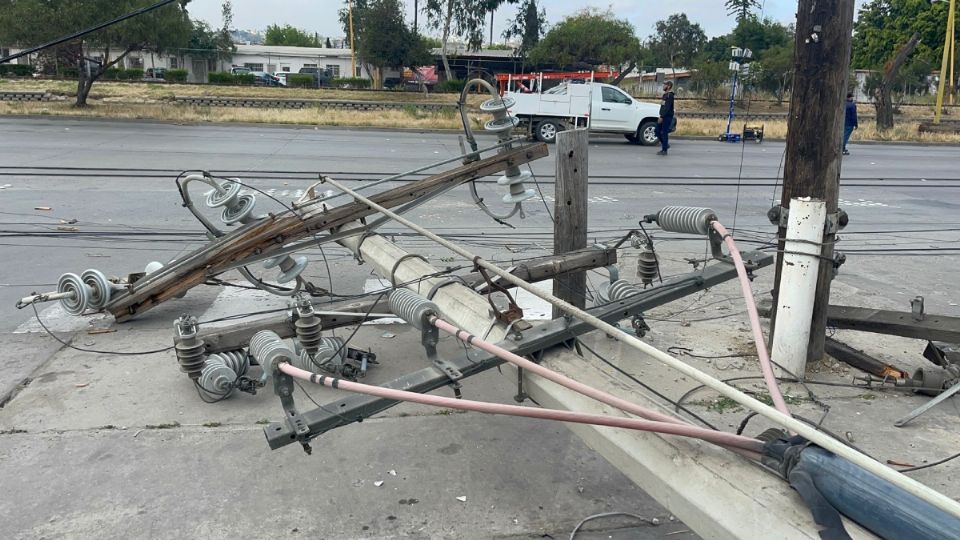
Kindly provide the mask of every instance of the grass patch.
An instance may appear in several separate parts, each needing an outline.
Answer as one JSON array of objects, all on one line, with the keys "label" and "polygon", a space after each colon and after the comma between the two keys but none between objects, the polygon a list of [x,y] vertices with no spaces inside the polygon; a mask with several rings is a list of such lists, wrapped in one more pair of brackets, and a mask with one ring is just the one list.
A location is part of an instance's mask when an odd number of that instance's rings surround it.
[{"label": "grass patch", "polygon": [[[899,119],[893,130],[882,132],[877,130],[874,122],[861,122],[861,127],[852,134],[851,142],[866,141],[914,142],[945,142],[960,143],[960,134],[922,133],[918,131],[920,121],[903,121]],[[678,118],[676,135],[681,136],[710,137],[714,138],[725,132],[727,120],[718,119],[686,119]],[[782,120],[747,122],[748,125],[764,125],[766,139],[785,139],[787,132],[787,122]],[[742,128],[743,121],[732,127],[736,129]],[[757,144],[749,141],[744,144]]]},{"label": "grass patch", "polygon": [[77,109],[68,102],[0,102],[0,115],[33,115],[144,120],[157,120],[175,123],[233,122],[242,123],[261,123],[318,126],[333,126],[438,129],[460,129],[459,118],[454,115],[419,110],[361,111],[347,111],[321,108],[295,109],[269,109],[189,106],[168,104],[119,104],[106,101],[95,102],[85,108]]},{"label": "grass patch", "polygon": [[159,430],[166,429],[174,429],[180,427],[181,425],[179,422],[175,421],[174,422],[157,424],[158,425],[146,425],[144,429],[155,429]]}]

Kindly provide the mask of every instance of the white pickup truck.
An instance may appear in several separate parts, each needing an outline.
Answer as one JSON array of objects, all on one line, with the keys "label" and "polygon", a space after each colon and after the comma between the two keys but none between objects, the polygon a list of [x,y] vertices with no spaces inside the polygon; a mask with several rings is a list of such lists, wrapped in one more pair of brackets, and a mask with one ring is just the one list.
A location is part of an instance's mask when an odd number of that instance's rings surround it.
[{"label": "white pickup truck", "polygon": [[544,142],[553,143],[559,131],[577,127],[586,127],[595,132],[623,134],[627,140],[634,144],[653,145],[657,143],[656,126],[659,113],[659,104],[647,103],[636,100],[615,86],[595,82],[573,83],[567,82],[541,93],[530,93],[507,91],[503,96],[512,98],[515,103],[509,110],[512,115],[518,118],[529,134]]}]

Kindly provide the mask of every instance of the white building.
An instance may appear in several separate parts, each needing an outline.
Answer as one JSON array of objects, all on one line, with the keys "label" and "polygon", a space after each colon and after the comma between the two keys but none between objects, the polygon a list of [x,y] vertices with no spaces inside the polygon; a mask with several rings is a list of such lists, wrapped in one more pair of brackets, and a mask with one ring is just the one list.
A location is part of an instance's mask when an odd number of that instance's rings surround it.
[{"label": "white building", "polygon": [[231,65],[247,67],[253,71],[280,72],[296,73],[302,68],[319,68],[329,70],[333,77],[365,77],[358,58],[356,73],[351,74],[351,50],[347,48],[324,48],[254,45],[237,45],[231,61]]}]

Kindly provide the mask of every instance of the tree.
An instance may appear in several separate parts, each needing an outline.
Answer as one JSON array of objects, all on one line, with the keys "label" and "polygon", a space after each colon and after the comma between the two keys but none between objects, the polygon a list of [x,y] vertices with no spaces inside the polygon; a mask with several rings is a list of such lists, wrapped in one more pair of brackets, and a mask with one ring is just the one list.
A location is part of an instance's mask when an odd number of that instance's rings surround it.
[{"label": "tree", "polygon": [[488,4],[488,0],[426,0],[423,10],[427,17],[427,22],[430,27],[441,32],[441,58],[447,80],[453,80],[453,75],[447,54],[450,37],[458,37],[464,40],[469,50],[479,50],[483,42],[483,31]]},{"label": "tree", "polygon": [[264,45],[305,47],[321,47],[319,37],[315,34],[311,34],[304,30],[300,29],[288,24],[283,26],[273,24],[266,27]]},{"label": "tree", "polygon": [[737,21],[740,22],[749,18],[752,16],[752,10],[760,6],[760,2],[757,0],[726,0],[725,5],[728,15],[735,15]]},{"label": "tree", "polygon": [[532,49],[537,45],[545,33],[546,21],[546,14],[544,9],[538,5],[536,0],[524,0],[519,7],[517,16],[508,22],[508,27],[503,33],[504,39],[518,38],[520,43],[515,50],[515,56],[522,58],[524,62]]},{"label": "tree", "polygon": [[702,94],[710,104],[715,103],[719,97],[723,88],[724,83],[730,80],[731,74],[728,68],[728,62],[720,61],[707,60],[698,64],[698,68],[694,73],[692,78],[694,83],[698,86]]},{"label": "tree", "polygon": [[[132,52],[147,49],[158,52],[184,47],[189,41],[193,26],[184,7],[189,0],[183,0],[103,29],[85,37],[68,42],[58,48],[57,53],[78,68],[77,107],[85,107],[92,84]],[[0,0],[0,42],[17,44],[24,47],[34,46],[120,16],[152,4],[153,0],[88,0],[81,2],[66,0]]]},{"label": "tree", "polygon": [[376,72],[375,81],[377,87],[383,86],[383,68],[402,69],[406,67],[415,67],[429,62],[430,54],[422,40],[405,24],[402,5],[399,0],[371,0],[361,14],[361,23],[364,30],[357,44],[359,53],[364,60],[374,66]]},{"label": "tree", "polygon": [[[192,58],[207,60],[209,68],[214,69],[213,64],[222,61],[230,61],[232,54],[236,49],[232,42],[223,42],[221,30],[212,30],[208,24],[202,21],[192,21],[192,29],[187,46],[187,52]],[[181,62],[184,55],[181,54]]]},{"label": "tree", "polygon": [[640,43],[634,32],[634,28],[628,21],[617,19],[610,10],[604,11],[587,8],[565,19],[552,28],[530,53],[529,58],[535,64],[552,64],[564,69],[597,69],[604,66],[622,68],[620,76],[614,83],[618,84],[624,76],[635,68],[641,53]]},{"label": "tree", "polygon": [[763,52],[755,69],[751,63],[751,68],[759,71],[757,83],[761,89],[771,93],[776,97],[778,105],[782,105],[786,95],[792,83],[794,68],[794,56],[793,43],[771,48]]},{"label": "tree", "polygon": [[324,44],[325,48],[333,48],[333,46],[329,37],[327,37]]},{"label": "tree", "polygon": [[937,2],[931,3],[925,0],[871,0],[860,9],[854,28],[853,47],[853,67],[861,69],[880,69],[895,51],[915,33],[919,35],[920,41],[915,50],[914,58],[933,66],[940,66],[946,31],[948,8],[948,2]]},{"label": "tree", "polygon": [[890,59],[884,67],[884,71],[874,95],[877,115],[876,120],[878,130],[887,130],[893,128],[893,119],[892,90],[897,79],[900,69],[917,46],[919,41],[919,34],[914,33],[899,49],[894,57]]},{"label": "tree", "polygon": [[648,38],[648,46],[653,56],[653,60],[657,65],[668,66],[675,70],[676,66],[689,67],[704,48],[707,43],[706,35],[700,25],[691,23],[684,13],[670,15],[666,20],[657,21],[655,25],[656,33]]}]

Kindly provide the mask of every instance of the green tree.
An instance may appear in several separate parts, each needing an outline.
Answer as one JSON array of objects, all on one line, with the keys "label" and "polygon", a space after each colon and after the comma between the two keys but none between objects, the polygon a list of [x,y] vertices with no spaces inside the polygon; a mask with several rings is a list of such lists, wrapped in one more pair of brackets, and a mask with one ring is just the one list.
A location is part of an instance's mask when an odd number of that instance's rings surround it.
[{"label": "green tree", "polygon": [[648,46],[652,54],[652,59],[655,64],[661,66],[669,66],[674,69],[679,66],[684,67],[691,67],[694,60],[704,49],[707,43],[707,36],[699,24],[691,23],[684,13],[670,15],[666,20],[660,20],[655,23],[655,34],[650,36],[648,40]]},{"label": "green tree", "polygon": [[751,17],[754,9],[760,7],[760,2],[757,0],[726,0],[725,5],[728,15],[735,15],[737,21],[741,22]]},{"label": "green tree", "polygon": [[[92,84],[132,52],[147,48],[159,52],[178,49],[187,45],[193,28],[185,7],[189,0],[184,0],[111,26],[60,46],[57,52],[77,67],[79,74],[76,101],[76,107],[85,107]],[[0,42],[15,44],[24,47],[34,46],[120,16],[152,4],[154,0],[87,0],[80,2],[69,0],[0,0]]]},{"label": "green tree", "polygon": [[938,2],[932,3],[927,0],[871,0],[860,9],[854,28],[853,47],[853,67],[861,69],[880,69],[914,33],[919,34],[920,41],[913,54],[913,58],[933,66],[940,65],[947,25],[948,2]]},{"label": "green tree", "polygon": [[264,45],[305,47],[320,47],[321,44],[318,36],[288,24],[282,26],[273,24],[266,27]]},{"label": "green tree", "polygon": [[762,90],[772,93],[781,106],[792,85],[794,69],[794,52],[792,42],[788,45],[782,45],[771,48],[763,52],[758,62],[751,63],[751,69],[757,72],[757,84]]},{"label": "green tree", "polygon": [[774,47],[780,47],[792,42],[793,36],[792,29],[770,19],[759,19],[755,17],[750,17],[740,20],[730,36],[731,45],[748,48],[757,56],[762,55],[764,51]]},{"label": "green tree", "polygon": [[[210,28],[208,24],[202,21],[192,21],[192,29],[185,53],[194,59],[202,59],[207,61],[209,69],[220,69],[215,65],[222,62],[229,62],[236,49],[232,42],[223,42],[222,33],[219,29],[215,30]],[[185,55],[180,54],[182,64]]]},{"label": "green tree", "polygon": [[453,36],[465,40],[468,50],[479,50],[483,43],[483,31],[485,23],[485,16],[488,11],[489,0],[426,0],[423,10],[427,17],[428,26],[441,32],[441,58],[447,80],[453,80],[453,73],[449,65],[448,52],[449,41]]},{"label": "green tree", "polygon": [[324,48],[333,48],[333,46],[329,37],[328,36],[325,40]]},{"label": "green tree", "polygon": [[545,33],[546,25],[546,14],[544,9],[538,5],[536,0],[524,0],[520,6],[516,17],[510,20],[507,29],[502,33],[505,39],[518,38],[520,43],[515,50],[515,55],[523,59],[524,63],[531,50],[537,45]]},{"label": "green tree", "polygon": [[698,67],[693,74],[693,82],[697,87],[700,92],[707,100],[711,104],[715,103],[721,95],[725,83],[731,79],[731,73],[728,68],[728,62],[724,61],[705,60],[705,61],[698,63]]},{"label": "green tree", "polygon": [[361,58],[375,68],[375,81],[377,88],[383,85],[383,68],[401,69],[407,67],[415,67],[429,62],[431,57],[423,41],[405,24],[402,5],[399,0],[371,0],[361,14],[363,32],[357,45]]},{"label": "green tree", "polygon": [[622,78],[636,67],[641,54],[641,46],[632,26],[628,21],[616,18],[610,10],[604,11],[588,8],[568,17],[553,27],[531,51],[529,57],[531,62],[539,65],[552,64],[564,69],[597,69],[603,66],[621,68],[621,76],[613,83],[618,84]]}]

